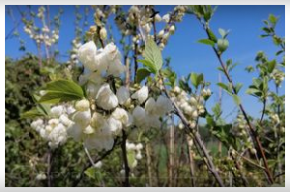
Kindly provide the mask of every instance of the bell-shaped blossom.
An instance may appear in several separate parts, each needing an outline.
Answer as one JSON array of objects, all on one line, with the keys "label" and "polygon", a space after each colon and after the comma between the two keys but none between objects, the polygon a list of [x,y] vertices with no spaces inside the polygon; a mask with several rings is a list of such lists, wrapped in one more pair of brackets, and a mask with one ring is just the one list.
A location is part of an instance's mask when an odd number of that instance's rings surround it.
[{"label": "bell-shaped blossom", "polygon": [[92,71],[96,70],[97,68],[96,62],[95,61],[95,57],[97,50],[97,48],[94,42],[93,41],[89,41],[83,45],[78,49],[78,57],[81,62],[82,62],[85,67]]},{"label": "bell-shaped blossom", "polygon": [[88,100],[86,99],[82,99],[84,100],[77,101],[75,105],[75,109],[78,111],[86,111],[90,108],[90,104]]},{"label": "bell-shaped blossom", "polygon": [[65,109],[64,108],[62,105],[57,105],[59,106],[55,106],[50,109],[51,114],[55,117],[59,117],[62,113],[63,114]]},{"label": "bell-shaped blossom", "polygon": [[96,104],[100,107],[106,110],[110,110],[116,107],[117,107],[118,103],[118,99],[116,95],[114,94],[110,88],[109,84],[105,83],[100,88],[96,96]]},{"label": "bell-shaped blossom", "polygon": [[130,97],[134,99],[138,99],[138,100],[140,104],[144,103],[144,102],[148,97],[148,88],[147,86],[143,86],[140,90],[137,91]]},{"label": "bell-shaped blossom", "polygon": [[130,100],[130,94],[128,88],[124,86],[121,86],[117,91],[116,95],[117,95],[118,100],[121,105],[125,104],[128,100],[129,98]]},{"label": "bell-shaped blossom", "polygon": [[130,113],[129,113],[125,110],[122,108],[116,108],[114,112],[112,113],[112,117],[118,120],[126,127],[130,126],[133,122],[133,119]]}]

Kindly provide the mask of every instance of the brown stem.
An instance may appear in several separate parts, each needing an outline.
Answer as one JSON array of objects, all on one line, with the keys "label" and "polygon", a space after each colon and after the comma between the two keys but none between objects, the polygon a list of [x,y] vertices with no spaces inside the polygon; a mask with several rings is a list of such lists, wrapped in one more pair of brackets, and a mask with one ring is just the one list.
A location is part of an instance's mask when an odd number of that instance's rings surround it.
[{"label": "brown stem", "polygon": [[[84,175],[84,172],[91,166],[91,162],[89,159],[88,161],[84,166],[81,172],[79,177],[74,181],[73,180],[72,186],[75,187],[77,186],[82,179]],[[111,149],[107,151],[100,157],[99,158],[95,157],[93,161],[97,163],[97,162],[102,160],[112,153],[115,147],[115,146],[119,144],[118,140],[119,140],[118,136],[114,141],[114,143],[112,149]]]},{"label": "brown stem", "polygon": [[52,167],[53,159],[53,153],[52,149],[49,148],[48,156],[47,159],[48,157],[47,161],[48,165],[47,172],[47,181],[48,187],[52,187],[53,185],[53,178],[51,174],[52,173],[52,169],[53,165]]},{"label": "brown stem", "polygon": [[127,155],[126,148],[126,144],[127,136],[125,131],[123,129],[122,131],[122,141],[121,146],[123,159],[124,163],[125,173],[125,180],[123,184],[124,187],[128,187],[130,186],[129,179],[130,168],[129,168]]}]

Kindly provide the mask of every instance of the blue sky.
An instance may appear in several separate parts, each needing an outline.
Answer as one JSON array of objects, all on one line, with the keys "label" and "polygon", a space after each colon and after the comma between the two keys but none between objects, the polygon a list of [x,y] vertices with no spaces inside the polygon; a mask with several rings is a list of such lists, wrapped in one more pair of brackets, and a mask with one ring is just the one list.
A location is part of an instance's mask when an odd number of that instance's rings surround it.
[{"label": "blue sky", "polygon": [[[263,21],[271,13],[280,17],[277,27],[277,33],[281,36],[285,36],[285,6],[219,6],[211,22],[211,29],[218,35],[218,28],[230,29],[231,33],[228,37],[230,44],[229,48],[223,56],[224,60],[232,58],[234,62],[240,63],[234,70],[232,74],[234,82],[240,82],[244,84],[240,92],[240,96],[247,112],[254,117],[260,117],[261,105],[254,97],[245,94],[246,89],[251,83],[253,77],[258,75],[255,73],[248,74],[244,69],[246,66],[255,64],[254,58],[257,52],[261,50],[265,52],[271,60],[275,57],[275,52],[279,49],[272,43],[271,39],[260,38],[259,35],[262,34]],[[216,69],[219,65],[218,61],[211,48],[208,46],[197,43],[198,39],[206,38],[206,35],[198,21],[191,15],[186,15],[181,23],[177,23],[175,34],[170,37],[169,43],[163,51],[163,57],[171,56],[171,65],[179,77],[184,76],[191,72],[204,73],[205,79],[212,83],[210,87],[214,93],[206,105],[211,108],[218,98],[218,88],[216,84],[218,81],[219,71]],[[60,7],[65,11],[61,19],[60,37],[58,49],[62,55],[67,55],[67,52],[71,47],[70,41],[74,38],[74,22],[75,16],[74,14],[75,6],[50,6],[51,15],[54,15]],[[14,58],[21,58],[25,53],[18,50],[19,41],[15,38],[5,41],[5,55]],[[230,97],[224,92],[222,105],[224,112],[224,118],[234,109],[235,105]],[[24,25],[20,25],[19,29],[21,37],[26,41],[26,47],[29,52],[36,53],[36,47],[26,34],[22,31]],[[5,34],[7,35],[13,26],[11,18],[6,15],[5,20]],[[161,16],[173,9],[173,6],[156,6],[156,10],[160,11]],[[113,25],[113,32],[115,39],[119,40],[120,36],[115,25]],[[16,18],[20,18],[16,8],[12,7],[13,12]],[[90,14],[89,24],[93,24],[93,18]],[[285,91],[285,86],[283,83],[281,93],[282,95]],[[235,116],[231,115],[227,119],[229,122]],[[60,60],[65,61],[67,57],[61,57]],[[222,80],[225,82],[226,78],[222,76]],[[20,10],[25,8],[20,6]],[[37,10],[37,7],[32,8]],[[114,20],[110,19],[111,23]]]}]

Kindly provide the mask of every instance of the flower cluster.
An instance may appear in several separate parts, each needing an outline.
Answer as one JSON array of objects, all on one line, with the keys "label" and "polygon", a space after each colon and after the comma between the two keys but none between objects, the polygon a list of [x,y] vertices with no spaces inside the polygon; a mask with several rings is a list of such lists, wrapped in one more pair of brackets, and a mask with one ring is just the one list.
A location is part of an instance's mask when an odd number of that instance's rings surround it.
[{"label": "flower cluster", "polygon": [[155,127],[157,128],[161,126],[161,118],[172,110],[172,106],[171,102],[167,97],[160,95],[155,99],[149,96],[149,88],[145,85],[139,89],[131,91],[128,87],[119,85],[115,82],[115,78],[119,78],[126,68],[121,61],[121,54],[115,45],[111,43],[102,48],[98,49],[92,40],[79,47],[77,54],[80,61],[84,66],[85,72],[79,79],[79,83],[85,87],[87,98],[73,102],[65,103],[65,105],[59,105],[51,108],[51,118],[45,126],[44,120],[38,120],[32,123],[32,127],[40,133],[42,137],[48,140],[51,147],[55,147],[65,142],[68,135],[78,141],[82,141],[88,149],[108,150],[113,147],[115,137],[119,135],[122,129],[127,130],[134,127],[146,129]]},{"label": "flower cluster", "polygon": [[134,156],[134,160],[131,166],[129,167],[133,168],[137,166],[138,163],[139,162],[137,161],[142,159],[141,149],[142,151],[143,147],[142,143],[138,143],[138,144],[131,143],[128,141],[127,140],[126,145],[127,153],[129,154],[133,154]]},{"label": "flower cluster", "polygon": [[52,148],[56,148],[60,145],[65,143],[67,139],[67,128],[72,125],[73,122],[69,120],[68,116],[73,113],[76,110],[70,106],[60,105],[51,108],[50,112],[51,114],[51,118],[47,121],[44,120],[39,118],[31,123],[31,127],[37,131],[40,135],[43,138],[49,142],[49,146]]},{"label": "flower cluster", "polygon": [[[195,128],[196,124],[196,121],[197,117],[205,112],[204,104],[204,100],[202,96],[196,96],[187,94],[186,92],[179,87],[177,86],[175,86],[172,91],[171,94],[174,100],[180,109],[187,118],[190,124],[191,129]],[[179,125],[180,130],[184,128],[184,126],[181,122]],[[208,88],[209,92],[211,91]]]}]

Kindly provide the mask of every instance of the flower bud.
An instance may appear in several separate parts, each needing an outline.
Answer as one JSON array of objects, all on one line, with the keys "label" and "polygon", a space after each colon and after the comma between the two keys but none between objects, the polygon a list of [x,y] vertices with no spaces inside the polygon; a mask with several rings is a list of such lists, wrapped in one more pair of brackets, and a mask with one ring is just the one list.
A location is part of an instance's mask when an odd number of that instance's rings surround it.
[{"label": "flower bud", "polygon": [[169,33],[172,34],[174,34],[175,30],[175,26],[173,24],[169,29]]},{"label": "flower bud", "polygon": [[89,101],[85,99],[79,101],[77,101],[75,105],[76,110],[79,111],[87,111],[89,109],[90,105]]},{"label": "flower bud", "polygon": [[100,32],[98,33],[100,33],[100,37],[102,40],[106,40],[107,38],[107,32],[105,28],[103,28],[105,27],[101,28]]},{"label": "flower bud", "polygon": [[159,31],[159,33],[157,35],[158,39],[159,38],[163,37],[164,33],[164,30],[163,30]]},{"label": "flower bud", "polygon": [[160,15],[158,14],[156,14],[154,18],[156,22],[160,22],[162,19]]}]

